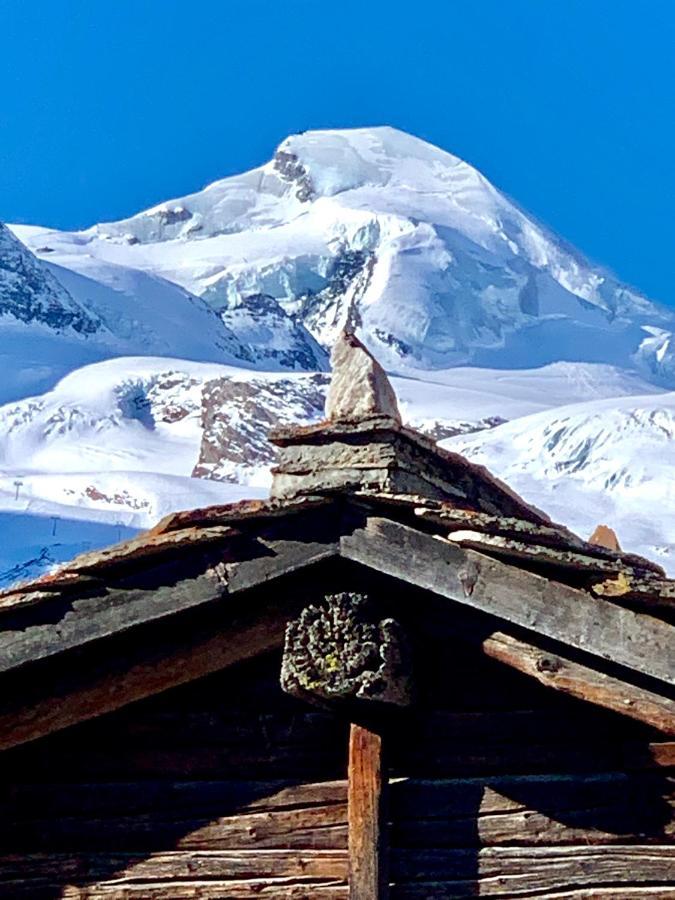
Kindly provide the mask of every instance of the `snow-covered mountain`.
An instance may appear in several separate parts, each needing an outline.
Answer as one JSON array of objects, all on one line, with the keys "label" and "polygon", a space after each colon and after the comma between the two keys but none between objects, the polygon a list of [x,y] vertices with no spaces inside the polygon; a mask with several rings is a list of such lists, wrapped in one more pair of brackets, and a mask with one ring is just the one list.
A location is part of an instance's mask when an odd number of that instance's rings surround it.
[{"label": "snow-covered mountain", "polygon": [[[59,378],[76,368],[97,360],[131,354],[169,355],[173,353],[183,358],[249,365],[242,343],[205,301],[152,273],[94,259],[89,253],[62,254],[57,265],[46,245],[35,255],[0,222],[0,354],[4,377],[0,386],[0,402],[18,398],[53,386]],[[41,230],[20,228],[24,236]]]},{"label": "snow-covered mountain", "polygon": [[[327,352],[338,330],[348,322],[392,374],[405,420],[483,460],[541,507],[586,534],[603,517],[616,527],[625,546],[653,555],[675,545],[665,519],[675,511],[675,498],[665,489],[649,507],[650,527],[638,515],[637,496],[669,476],[673,437],[664,422],[675,383],[675,313],[619,282],[526,214],[465,161],[391,127],[307,133],[286,138],[268,164],[117,222],[70,233],[33,226],[0,227],[0,357],[7,375],[0,390],[0,419],[0,521],[17,517],[15,548],[0,561],[0,579],[14,577],[25,561],[31,572],[86,541],[105,542],[124,529],[146,527],[170,509],[265,492],[273,452],[264,435],[275,422],[320,418],[327,379]],[[33,516],[49,522],[56,516],[71,538],[61,546],[47,540],[22,557],[18,540]]]},{"label": "snow-covered mountain", "polygon": [[[54,261],[72,267],[78,255],[159,275],[206,300],[236,331],[238,319],[250,323],[287,316],[305,340],[307,331],[325,348],[348,319],[386,367],[396,371],[439,369],[467,364],[505,368],[534,367],[561,360],[642,366],[669,379],[669,367],[663,367],[653,330],[668,335],[675,324],[672,312],[655,304],[594,265],[523,212],[467,163],[418,139],[388,127],[348,131],[310,132],[286,138],[269,163],[248,173],[219,181],[199,192],[163,204],[119,222],[98,225],[77,235],[17,230],[36,252],[47,245]],[[282,331],[274,326],[265,337],[257,333],[258,363],[270,367],[269,347]],[[308,354],[277,359],[276,368],[307,368]]]},{"label": "snow-covered mountain", "polygon": [[447,440],[444,444],[486,465],[531,502],[544,509],[554,518],[569,521],[584,535],[590,534],[601,517],[609,521],[631,550],[656,559],[672,570],[675,555],[675,393],[662,393],[657,395],[633,396],[569,405],[518,419],[488,433]]}]

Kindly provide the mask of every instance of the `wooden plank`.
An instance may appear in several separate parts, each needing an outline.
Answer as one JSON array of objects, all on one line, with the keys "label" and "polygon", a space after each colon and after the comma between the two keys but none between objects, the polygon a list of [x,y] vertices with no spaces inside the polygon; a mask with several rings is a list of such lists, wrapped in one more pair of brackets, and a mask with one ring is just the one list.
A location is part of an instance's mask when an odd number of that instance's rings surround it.
[{"label": "wooden plank", "polygon": [[[346,900],[348,893],[347,885],[314,882],[305,884],[294,884],[282,879],[269,878],[240,881],[189,881],[172,885],[168,883],[148,885],[119,886],[112,884],[89,887],[66,887],[59,896],[60,900],[225,900],[255,900],[260,897],[272,900]],[[3,894],[0,887],[0,897],[15,900],[19,897],[25,897],[29,900],[54,900],[54,893],[49,889],[43,894],[35,894],[31,888],[27,894]]]},{"label": "wooden plank", "polygon": [[675,701],[590,668],[500,632],[495,632],[482,642],[482,650],[490,657],[498,660],[534,678],[546,686],[653,726],[666,734],[675,735]]},{"label": "wooden plank", "polygon": [[430,743],[425,750],[410,746],[391,752],[393,774],[402,777],[479,777],[502,774],[506,769],[516,775],[533,774],[554,774],[560,772],[593,773],[623,766],[628,771],[658,770],[675,765],[675,743],[666,744],[611,746],[600,747],[595,745],[587,749],[569,743],[563,747],[557,747],[543,742],[519,749],[514,745],[494,746],[486,750],[464,745],[452,749],[433,741],[433,733]]},{"label": "wooden plank", "polygon": [[[347,804],[343,803],[250,812],[228,811],[213,805],[201,809],[197,804],[191,809],[109,814],[98,812],[84,816],[73,816],[57,810],[50,817],[22,819],[18,812],[9,811],[10,818],[0,823],[0,845],[6,850],[32,852],[43,850],[62,851],[70,850],[105,851],[111,849],[144,852],[166,847],[184,850],[285,849],[347,849]],[[142,784],[136,787],[142,792]]]},{"label": "wooden plank", "polygon": [[[567,890],[551,892],[547,890],[524,894],[506,894],[511,898],[520,896],[542,900],[673,900],[675,896],[675,886],[664,885],[650,886],[634,886],[608,887],[595,885],[590,888],[571,888]],[[471,881],[454,882],[427,882],[411,883],[391,886],[391,900],[456,900],[461,897],[477,896],[478,885]],[[122,900],[146,900],[146,896],[129,898],[127,894]],[[488,895],[488,891],[481,888],[480,892],[482,896]],[[179,900],[185,900],[182,895]],[[152,900],[158,896],[154,894]]]},{"label": "wooden plank", "polygon": [[[617,551],[583,540],[563,526],[553,523],[549,525],[501,516],[492,516],[472,510],[457,509],[439,503],[435,509],[433,505],[416,507],[414,511],[416,516],[440,526],[448,532],[468,529],[487,535],[499,535],[510,539],[517,540],[528,546],[536,545],[552,547],[560,552],[579,551],[588,557],[621,563],[625,567],[644,570],[663,577],[665,571],[657,563],[634,554]],[[414,503],[414,497],[408,501],[408,506]]]},{"label": "wooden plank", "polygon": [[[141,884],[119,886],[113,883],[81,887],[69,886],[57,895],[62,900],[225,900],[255,900],[260,897],[272,900],[346,900],[349,891],[346,885],[332,882],[322,883],[317,881],[297,884],[284,879],[268,878],[239,881],[183,881],[179,883]],[[4,893],[0,885],[0,899],[13,900],[20,898],[30,900],[56,900],[52,888],[45,889],[43,893],[38,893],[30,886],[25,893],[14,887],[11,894]]]},{"label": "wooden plank", "polygon": [[455,848],[517,844],[523,846],[573,844],[624,844],[631,841],[658,844],[675,844],[675,780],[656,773],[627,773],[616,772],[597,775],[564,775],[447,779],[393,779],[389,786],[391,830],[390,835],[391,846],[402,848]]},{"label": "wooden plank", "polygon": [[560,896],[564,891],[624,886],[629,890],[641,885],[671,889],[675,887],[675,847],[631,845],[596,847],[492,847],[479,850],[456,850],[392,851],[392,879],[395,884],[418,882],[429,891],[428,882],[444,883],[446,893],[433,891],[425,894],[405,891],[392,891],[394,897],[455,897],[468,895],[467,889],[472,885],[472,895],[522,897]]},{"label": "wooden plank", "polygon": [[[257,542],[263,550],[257,557],[229,563],[225,566],[229,594],[234,594],[240,591],[261,585],[269,581],[338,555],[338,539],[331,533],[321,540],[320,530],[326,531],[325,523],[317,523],[314,530],[315,539],[298,539],[290,536],[286,539],[274,540],[265,539],[263,535]],[[333,521],[327,523],[332,529]]]},{"label": "wooden plank", "polygon": [[[519,540],[501,535],[488,534],[469,528],[449,532],[448,540],[467,548],[512,561],[517,565],[522,562],[533,564],[544,564],[562,571],[563,575],[569,577],[570,573],[591,578],[625,575],[629,580],[635,575],[633,567],[628,565],[620,558],[606,558],[561,546],[549,546],[525,540]],[[637,571],[652,573],[645,564]]]},{"label": "wooden plank", "polygon": [[337,554],[337,539],[324,528],[315,528],[315,539],[303,538],[276,539],[262,535],[258,539],[232,537],[220,553],[220,559],[207,567],[203,559],[185,559],[179,568],[169,566],[142,574],[143,587],[121,583],[99,588],[96,594],[81,596],[48,595],[39,603],[16,613],[17,621],[0,633],[0,673],[115,635],[134,627],[167,618],[179,612],[204,607],[235,593],[280,577]]},{"label": "wooden plank", "polygon": [[0,751],[30,741],[77,723],[120,708],[130,703],[214,672],[283,644],[286,616],[278,609],[273,608],[226,631],[187,638],[184,644],[176,646],[168,656],[157,655],[131,665],[125,670],[88,678],[85,672],[78,688],[69,692],[67,699],[56,692],[21,708],[0,714]]},{"label": "wooden plank", "polygon": [[13,827],[20,823],[36,822],[36,828],[47,819],[54,819],[59,815],[74,819],[99,818],[150,814],[182,817],[190,811],[235,810],[239,813],[269,813],[307,808],[333,806],[347,810],[347,780],[294,783],[284,780],[262,781],[236,780],[174,781],[163,778],[160,780],[90,782],[2,783],[0,794],[0,822]]},{"label": "wooden plank", "polygon": [[269,878],[294,880],[300,883],[321,880],[346,883],[348,871],[347,851],[341,850],[228,850],[224,851],[172,851],[155,853],[148,856],[112,852],[102,853],[63,854],[53,853],[0,856],[0,886],[20,881],[41,883],[48,879],[52,883],[82,881],[90,883],[111,880],[119,887],[154,881],[188,880],[197,881],[210,879],[235,880]]},{"label": "wooden plank", "polygon": [[159,583],[143,588],[108,588],[93,596],[66,598],[56,595],[25,611],[26,623],[0,632],[0,672],[5,672],[125,630],[133,626],[159,620],[180,610],[194,609],[217,600],[227,592],[222,575],[214,567],[192,577],[170,584]]},{"label": "wooden plank", "polygon": [[675,629],[667,623],[594,597],[585,592],[550,580],[392,521],[373,517],[340,539],[340,552],[343,557],[470,607],[490,614],[544,636],[629,668],[675,686]]},{"label": "wooden plank", "polygon": [[348,780],[348,798],[349,894],[350,900],[386,900],[388,883],[386,869],[384,793],[386,775],[383,770],[382,749],[382,736],[365,727],[352,723],[350,731]]}]

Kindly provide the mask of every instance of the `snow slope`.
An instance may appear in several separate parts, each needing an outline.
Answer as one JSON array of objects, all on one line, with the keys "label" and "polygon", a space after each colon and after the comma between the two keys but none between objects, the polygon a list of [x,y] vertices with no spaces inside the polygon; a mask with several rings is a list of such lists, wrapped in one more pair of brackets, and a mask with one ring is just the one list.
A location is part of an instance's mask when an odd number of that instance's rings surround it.
[{"label": "snow slope", "polygon": [[626,547],[661,562],[673,572],[675,565],[675,392],[634,396],[574,404],[523,417],[498,427],[488,433],[450,439],[443,444],[489,466],[491,470],[530,501],[584,536],[589,536],[600,521],[610,523]]},{"label": "snow slope", "polygon": [[[0,527],[3,515],[35,520],[36,534],[44,533],[57,516],[59,524],[57,534],[22,557],[16,543],[21,532],[15,526],[0,552],[0,572],[14,573],[22,558],[33,572],[40,559],[46,568],[74,542],[63,543],[61,522],[75,536],[81,522],[80,541],[113,539],[120,530],[148,527],[172,510],[266,494],[275,450],[265,439],[269,428],[280,423],[321,419],[329,376],[322,373],[260,373],[229,366],[165,358],[122,357],[87,366],[67,375],[52,391],[0,407]],[[544,369],[515,372],[459,368],[435,373],[436,382],[409,377],[392,379],[405,421],[439,438],[493,427],[506,418],[524,422],[529,414],[579,400],[593,391],[616,397],[652,392],[654,388],[635,375],[594,365],[556,364]]]},{"label": "snow slope", "polygon": [[485,463],[540,507],[586,534],[603,518],[616,528],[626,547],[668,560],[675,555],[672,416],[675,381],[675,316],[589,261],[521,210],[470,165],[440,149],[388,127],[307,133],[287,137],[267,164],[125,219],[70,233],[29,226],[0,227],[0,415],[0,582],[41,570],[85,545],[93,546],[148,526],[169,510],[265,493],[273,452],[264,435],[273,423],[320,418],[327,381],[327,351],[338,329],[348,322],[392,374],[404,419]]},{"label": "snow slope", "polygon": [[[4,377],[0,385],[0,403],[52,387],[60,377],[77,368],[95,361],[124,354],[178,355],[184,358],[247,365],[242,345],[225,323],[205,302],[178,286],[150,273],[98,260],[86,253],[62,254],[59,265],[54,263],[48,245],[41,243],[43,259],[38,259],[0,222],[0,356]],[[39,238],[44,230],[31,228],[23,231]]]}]

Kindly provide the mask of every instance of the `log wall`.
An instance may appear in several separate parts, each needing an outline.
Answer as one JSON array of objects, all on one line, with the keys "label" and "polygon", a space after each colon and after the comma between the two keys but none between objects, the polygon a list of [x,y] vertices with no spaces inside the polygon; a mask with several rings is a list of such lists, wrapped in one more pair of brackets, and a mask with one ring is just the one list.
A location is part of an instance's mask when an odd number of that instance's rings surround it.
[{"label": "log wall", "polygon": [[[347,897],[347,721],[287,697],[278,686],[280,655],[274,652],[0,755],[0,899],[192,900],[263,897],[328,900]],[[480,654],[480,634],[472,643],[452,606],[433,619],[422,595],[387,584],[386,599],[412,636],[415,704],[383,727],[389,762],[388,858],[392,900],[494,896],[518,898],[675,898],[675,745],[647,727],[565,696]],[[333,589],[377,590],[378,580],[362,583],[347,569],[344,583],[329,579]]]},{"label": "log wall", "polygon": [[0,897],[45,900],[64,897],[115,900],[168,900],[224,897],[333,898],[346,896],[347,842],[346,774],[348,725],[289,698],[278,687],[280,658],[274,653],[25,746],[3,753],[0,780]]},{"label": "log wall", "polygon": [[418,663],[419,704],[389,735],[392,768],[390,790],[391,898],[451,898],[477,895],[532,898],[602,898],[675,897],[675,746],[646,727],[556,693],[451,641],[430,647]]}]

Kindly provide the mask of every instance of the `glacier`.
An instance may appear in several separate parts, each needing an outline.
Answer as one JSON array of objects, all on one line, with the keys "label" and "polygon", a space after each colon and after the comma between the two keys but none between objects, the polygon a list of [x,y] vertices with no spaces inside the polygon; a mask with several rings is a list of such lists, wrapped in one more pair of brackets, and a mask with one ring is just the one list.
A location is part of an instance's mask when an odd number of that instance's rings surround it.
[{"label": "glacier", "polygon": [[[669,524],[675,501],[668,486],[674,458],[670,414],[675,383],[675,313],[618,280],[527,214],[472,166],[451,154],[391,127],[301,133],[286,138],[266,164],[123,219],[71,233],[35,226],[0,226],[0,356],[5,374],[0,396],[0,515],[80,523],[87,540],[105,542],[152,524],[169,509],[265,494],[273,455],[264,433],[276,422],[321,418],[327,380],[328,350],[338,331],[348,324],[390,372],[406,421],[486,464],[536,504],[585,535],[603,518],[616,528],[625,547],[668,561],[675,548]],[[21,550],[14,548],[0,564],[0,582],[17,576]],[[46,537],[26,558],[52,564],[58,553]]]}]

